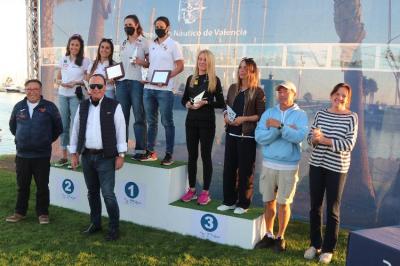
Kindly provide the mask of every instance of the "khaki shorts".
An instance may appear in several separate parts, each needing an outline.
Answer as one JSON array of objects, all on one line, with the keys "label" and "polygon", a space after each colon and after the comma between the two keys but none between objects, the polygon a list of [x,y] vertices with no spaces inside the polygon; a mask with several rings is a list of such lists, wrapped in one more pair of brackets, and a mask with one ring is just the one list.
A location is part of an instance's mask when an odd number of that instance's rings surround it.
[{"label": "khaki shorts", "polygon": [[263,166],[260,178],[259,188],[263,198],[263,202],[268,202],[276,199],[278,204],[291,204],[295,195],[296,187],[298,180],[298,169],[294,170],[276,170],[268,168]]}]

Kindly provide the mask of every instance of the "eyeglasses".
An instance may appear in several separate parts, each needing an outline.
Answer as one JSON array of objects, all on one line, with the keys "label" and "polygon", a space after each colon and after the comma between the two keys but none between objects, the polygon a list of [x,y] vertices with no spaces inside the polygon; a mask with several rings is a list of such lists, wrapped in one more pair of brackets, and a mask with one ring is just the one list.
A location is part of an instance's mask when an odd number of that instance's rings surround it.
[{"label": "eyeglasses", "polygon": [[96,88],[100,89],[99,90],[103,89],[104,85],[102,84],[91,84],[89,85],[90,89],[94,90]]}]

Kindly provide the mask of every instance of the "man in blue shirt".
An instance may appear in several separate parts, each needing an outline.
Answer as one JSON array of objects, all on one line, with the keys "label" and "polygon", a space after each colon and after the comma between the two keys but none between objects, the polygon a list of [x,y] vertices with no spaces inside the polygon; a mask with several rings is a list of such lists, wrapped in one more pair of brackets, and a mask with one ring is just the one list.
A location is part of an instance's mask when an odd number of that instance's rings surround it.
[{"label": "man in blue shirt", "polygon": [[6,218],[6,222],[18,222],[25,218],[27,212],[31,181],[33,176],[37,186],[36,199],[36,211],[40,224],[49,224],[48,210],[49,204],[49,187],[48,189],[50,166],[50,160],[52,148],[52,144],[62,132],[62,124],[60,114],[55,104],[46,100],[41,96],[42,86],[41,82],[36,79],[32,79],[25,82],[25,87],[26,97],[15,105],[10,118],[9,125],[11,133],[15,136],[16,149],[17,151],[15,162],[16,162],[17,186],[17,200],[14,214]]},{"label": "man in blue shirt", "polygon": [[[263,113],[255,131],[255,138],[256,142],[263,146],[263,168],[260,177],[260,189],[265,205],[265,210],[266,234],[262,240],[256,244],[255,248],[267,248],[273,246],[276,252],[280,252],[286,250],[286,244],[284,236],[291,215],[290,204],[292,203],[298,180],[298,168],[300,157],[300,144],[303,140],[308,132],[308,121],[306,113],[294,102],[296,94],[296,87],[292,82],[286,81],[276,87],[279,104],[274,107],[270,108]],[[278,202],[278,213],[279,229],[275,238],[273,231],[275,216]]]}]

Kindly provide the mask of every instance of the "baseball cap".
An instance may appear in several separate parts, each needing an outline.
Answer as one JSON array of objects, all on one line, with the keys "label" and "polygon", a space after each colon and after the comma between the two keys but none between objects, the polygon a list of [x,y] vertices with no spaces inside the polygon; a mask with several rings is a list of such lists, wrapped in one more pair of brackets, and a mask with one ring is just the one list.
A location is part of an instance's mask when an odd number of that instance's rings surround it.
[{"label": "baseball cap", "polygon": [[296,93],[297,93],[297,89],[295,85],[291,82],[289,81],[285,81],[283,82],[278,85],[277,85],[275,89],[277,90],[280,88],[278,87],[283,87],[287,89],[289,89],[295,92]]}]

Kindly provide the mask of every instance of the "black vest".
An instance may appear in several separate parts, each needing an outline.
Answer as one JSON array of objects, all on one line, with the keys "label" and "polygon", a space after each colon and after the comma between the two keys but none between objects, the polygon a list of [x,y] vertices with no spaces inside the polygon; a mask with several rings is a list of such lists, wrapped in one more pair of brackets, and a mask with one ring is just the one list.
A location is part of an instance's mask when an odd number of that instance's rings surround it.
[{"label": "black vest", "polygon": [[[111,157],[116,157],[118,154],[117,146],[116,133],[114,121],[114,116],[118,103],[116,100],[111,99],[104,96],[100,104],[100,118],[102,142],[104,153],[104,157],[108,158]],[[77,152],[82,154],[85,148],[85,142],[86,128],[90,103],[89,98],[80,104],[79,116],[80,118],[78,140]]]}]

